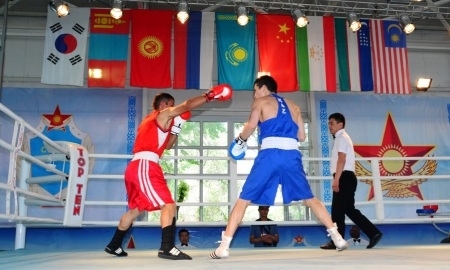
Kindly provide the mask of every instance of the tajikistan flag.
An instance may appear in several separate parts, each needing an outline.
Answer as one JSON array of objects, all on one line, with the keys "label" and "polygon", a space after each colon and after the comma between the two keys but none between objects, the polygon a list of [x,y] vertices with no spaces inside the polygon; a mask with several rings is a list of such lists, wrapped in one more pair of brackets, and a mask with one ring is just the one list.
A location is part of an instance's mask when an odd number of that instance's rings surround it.
[{"label": "tajikistan flag", "polygon": [[308,17],[309,23],[306,27],[300,28],[296,27],[297,54],[298,60],[298,74],[300,91],[319,91],[336,92],[336,64],[335,45],[334,18],[330,16],[320,17],[322,16],[313,16]]}]

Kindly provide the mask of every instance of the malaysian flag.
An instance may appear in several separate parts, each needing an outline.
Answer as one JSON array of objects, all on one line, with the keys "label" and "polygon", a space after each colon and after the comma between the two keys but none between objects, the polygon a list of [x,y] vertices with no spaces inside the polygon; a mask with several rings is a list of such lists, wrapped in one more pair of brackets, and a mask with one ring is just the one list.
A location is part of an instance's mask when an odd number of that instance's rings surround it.
[{"label": "malaysian flag", "polygon": [[371,20],[370,22],[372,46],[373,76],[374,74],[374,92],[381,94],[411,94],[411,88],[408,61],[406,35],[400,26],[397,21]]}]

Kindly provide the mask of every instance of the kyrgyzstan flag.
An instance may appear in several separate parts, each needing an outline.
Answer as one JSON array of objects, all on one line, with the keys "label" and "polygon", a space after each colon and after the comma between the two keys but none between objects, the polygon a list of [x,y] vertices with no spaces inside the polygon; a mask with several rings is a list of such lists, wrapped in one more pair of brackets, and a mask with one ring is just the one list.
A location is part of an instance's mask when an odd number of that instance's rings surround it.
[{"label": "kyrgyzstan flag", "polygon": [[89,53],[88,67],[89,71],[88,76],[88,87],[125,87],[129,37],[130,15],[130,10],[124,10],[121,18],[116,20],[110,16],[110,9],[91,9],[90,26]]},{"label": "kyrgyzstan flag", "polygon": [[295,26],[291,16],[287,15],[257,14],[256,20],[259,55],[259,71],[271,75],[277,82],[279,92],[289,92],[298,90],[296,63],[295,38]]},{"label": "kyrgyzstan flag", "polygon": [[159,88],[167,88],[171,87],[170,63],[171,61],[171,38],[172,32],[173,11],[149,10],[140,10],[136,9],[131,11],[132,22],[131,33],[131,64],[130,85],[138,87]]}]

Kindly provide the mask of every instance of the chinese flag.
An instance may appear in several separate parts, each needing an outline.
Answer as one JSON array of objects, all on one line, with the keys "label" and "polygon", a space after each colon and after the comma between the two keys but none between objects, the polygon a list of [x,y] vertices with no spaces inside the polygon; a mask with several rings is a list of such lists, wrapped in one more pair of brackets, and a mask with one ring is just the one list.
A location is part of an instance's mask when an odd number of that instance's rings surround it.
[{"label": "chinese flag", "polygon": [[154,88],[167,88],[171,87],[170,63],[171,61],[171,34],[173,18],[173,11],[143,10],[132,10],[131,45],[131,63],[130,86]]},{"label": "chinese flag", "polygon": [[287,15],[257,14],[257,21],[256,19],[259,56],[259,71],[271,75],[277,82],[279,92],[289,92],[298,90],[296,63],[295,42],[295,26],[291,16]]}]

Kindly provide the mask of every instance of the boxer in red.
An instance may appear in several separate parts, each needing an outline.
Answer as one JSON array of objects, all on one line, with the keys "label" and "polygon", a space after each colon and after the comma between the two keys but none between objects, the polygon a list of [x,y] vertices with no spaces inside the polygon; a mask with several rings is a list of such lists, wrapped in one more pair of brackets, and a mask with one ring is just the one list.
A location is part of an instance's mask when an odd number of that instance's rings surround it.
[{"label": "boxer in red", "polygon": [[122,246],[123,239],[137,217],[144,211],[150,211],[161,210],[161,217],[162,237],[161,246],[158,252],[158,257],[165,259],[178,260],[191,260],[192,258],[175,247],[176,215],[176,205],[168,187],[161,168],[158,162],[165,149],[170,149],[175,142],[184,122],[189,119],[191,110],[201,106],[207,102],[216,101],[226,101],[231,99],[233,91],[229,85],[222,84],[213,87],[203,95],[191,98],[176,106],[174,99],[170,94],[164,93],[159,94],[154,98],[153,105],[154,111],[147,115],[138,128],[137,135],[133,150],[133,159],[128,165],[125,172],[125,182],[128,198],[128,210],[121,218],[117,229],[110,243],[106,246],[105,251],[110,254],[122,257],[127,255]]}]

